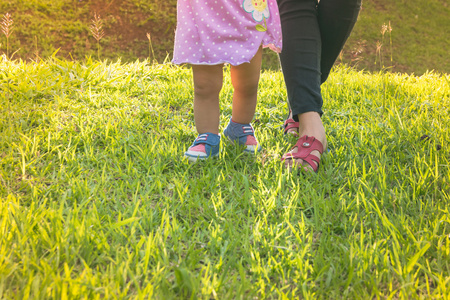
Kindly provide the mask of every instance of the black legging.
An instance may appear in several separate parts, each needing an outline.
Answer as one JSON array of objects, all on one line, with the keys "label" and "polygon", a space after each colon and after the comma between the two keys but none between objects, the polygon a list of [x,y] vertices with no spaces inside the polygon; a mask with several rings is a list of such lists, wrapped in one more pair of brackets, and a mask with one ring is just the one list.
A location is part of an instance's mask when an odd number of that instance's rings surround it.
[{"label": "black legging", "polygon": [[317,0],[277,0],[279,8],[283,33],[283,47],[280,58],[288,95],[289,105],[296,120],[297,114],[314,111],[322,115],[322,106],[323,102],[321,94],[320,85],[325,82],[335,61],[343,47],[355,23],[361,7],[361,0],[320,0],[319,4]]}]

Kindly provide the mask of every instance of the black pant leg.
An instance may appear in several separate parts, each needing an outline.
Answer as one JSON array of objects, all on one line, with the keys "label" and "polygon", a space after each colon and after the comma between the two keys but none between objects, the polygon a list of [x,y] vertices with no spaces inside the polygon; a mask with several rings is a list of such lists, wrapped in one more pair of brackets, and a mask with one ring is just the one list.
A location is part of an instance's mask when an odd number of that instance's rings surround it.
[{"label": "black pant leg", "polygon": [[320,64],[321,66],[321,36],[318,22],[317,11],[317,0],[278,0],[283,36],[283,48],[280,57],[283,72],[288,95],[289,105],[294,115],[307,112],[314,111],[323,114],[321,109],[323,103],[320,89],[321,81]]},{"label": "black pant leg", "polygon": [[356,22],[361,6],[361,0],[320,0],[318,7],[318,18],[322,42],[321,69],[321,83],[325,82],[329,74],[331,69],[340,53]]}]

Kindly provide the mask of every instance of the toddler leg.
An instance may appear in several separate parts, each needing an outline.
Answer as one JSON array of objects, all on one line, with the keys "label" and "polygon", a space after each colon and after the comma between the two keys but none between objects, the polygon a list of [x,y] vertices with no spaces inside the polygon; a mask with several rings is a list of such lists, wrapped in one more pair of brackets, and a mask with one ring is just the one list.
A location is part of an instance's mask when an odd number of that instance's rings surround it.
[{"label": "toddler leg", "polygon": [[184,155],[190,162],[194,162],[218,156],[220,151],[220,136],[218,135],[219,125],[219,94],[222,87],[223,75],[223,65],[192,65],[194,81],[194,117],[197,130],[199,134],[194,142],[184,154]]},{"label": "toddler leg", "polygon": [[219,106],[219,94],[222,87],[223,79],[223,65],[192,65],[194,82],[194,117],[197,131],[200,134],[208,132],[218,134],[219,132],[220,111]]},{"label": "toddler leg", "polygon": [[231,66],[231,79],[234,90],[233,97],[232,118],[234,122],[245,124],[250,123],[254,117],[257,101],[258,81],[259,83],[262,55],[262,49],[260,48],[250,63],[246,63],[236,66]]},{"label": "toddler leg", "polygon": [[254,134],[254,130],[250,123],[254,117],[257,101],[257,94],[262,55],[262,49],[260,48],[250,63],[246,63],[238,66],[231,66],[231,78],[234,89],[233,98],[232,118],[224,131],[224,136],[244,147],[244,152],[254,153],[261,150],[261,148]]}]

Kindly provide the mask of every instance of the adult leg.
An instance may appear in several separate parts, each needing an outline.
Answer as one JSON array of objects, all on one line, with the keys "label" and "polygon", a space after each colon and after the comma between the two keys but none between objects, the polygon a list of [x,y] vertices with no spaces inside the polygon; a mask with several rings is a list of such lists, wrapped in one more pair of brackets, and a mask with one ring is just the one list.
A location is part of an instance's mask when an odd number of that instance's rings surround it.
[{"label": "adult leg", "polygon": [[280,59],[287,91],[289,104],[294,116],[303,113],[313,111],[321,115],[322,113],[322,98],[320,89],[321,39],[321,35],[318,22],[317,11],[317,0],[278,0],[283,36],[283,48],[280,54]]},{"label": "adult leg", "polygon": [[[299,136],[306,135],[313,136],[318,140],[326,147],[326,139],[325,130],[321,121],[322,107],[322,99],[320,87],[321,81],[320,65],[321,61],[321,36],[317,16],[317,0],[278,0],[283,34],[283,49],[280,55],[281,62],[288,95],[289,105],[294,117],[299,121]],[[309,168],[312,168],[300,159],[285,159],[286,166],[291,167],[294,165],[305,165]],[[310,153],[320,158],[320,153],[314,150]],[[295,153],[299,150],[295,146],[290,153]]]},{"label": "adult leg", "polygon": [[219,102],[219,95],[223,82],[223,65],[192,65],[194,84],[194,117],[197,130],[199,134],[208,132],[218,134],[219,132],[220,113]]},{"label": "adult leg", "polygon": [[325,82],[329,75],[330,71],[341,51],[355,24],[361,7],[361,0],[321,0],[318,5],[318,19],[321,35],[322,46],[321,65],[321,83]]},{"label": "adult leg", "polygon": [[[321,40],[321,56],[320,61],[321,79],[321,83],[325,82],[328,77],[331,70],[354,26],[357,20],[358,15],[361,8],[361,0],[321,0],[318,5],[318,22],[320,30]],[[295,115],[293,115],[291,111],[287,119],[297,119]],[[294,128],[288,130],[288,132],[297,133],[298,129]]]}]

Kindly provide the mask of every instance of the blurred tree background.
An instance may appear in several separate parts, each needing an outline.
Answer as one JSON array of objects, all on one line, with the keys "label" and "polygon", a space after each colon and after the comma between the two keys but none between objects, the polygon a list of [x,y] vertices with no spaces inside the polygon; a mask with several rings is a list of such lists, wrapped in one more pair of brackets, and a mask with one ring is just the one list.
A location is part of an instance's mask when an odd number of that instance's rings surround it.
[{"label": "blurred tree background", "polygon": [[[58,50],[56,56],[60,58],[81,60],[88,56],[97,57],[97,42],[100,47],[99,55],[101,59],[129,61],[148,59],[154,59],[161,63],[171,60],[174,34],[176,26],[176,0],[3,0],[0,4],[0,16],[4,18],[8,12],[14,21],[8,42],[12,58],[25,60],[49,57]],[[420,74],[433,70],[437,72],[450,73],[450,61],[448,57],[450,25],[448,18],[450,11],[446,0],[401,0],[397,1],[381,0],[365,1],[356,26],[337,63],[343,63],[361,69],[372,71],[384,70]],[[275,69],[279,68],[277,55],[266,50],[263,65],[263,69]],[[101,18],[100,28],[105,35],[97,41],[91,31],[95,14]],[[7,43],[6,34],[0,36],[0,54],[6,54]]]}]

